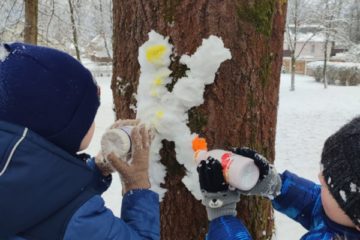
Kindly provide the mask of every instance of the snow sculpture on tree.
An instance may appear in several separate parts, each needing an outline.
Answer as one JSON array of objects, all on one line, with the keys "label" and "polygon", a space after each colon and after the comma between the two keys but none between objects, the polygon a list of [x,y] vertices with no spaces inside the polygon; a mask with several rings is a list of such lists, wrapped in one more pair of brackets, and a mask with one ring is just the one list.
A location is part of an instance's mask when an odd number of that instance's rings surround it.
[{"label": "snow sculpture on tree", "polygon": [[170,57],[173,47],[169,42],[168,37],[164,37],[152,30],[149,34],[149,40],[140,47],[138,59],[141,72],[137,94],[137,119],[141,119],[145,123],[155,128],[156,132],[151,148],[150,155],[150,179],[153,191],[159,193],[161,200],[167,190],[160,187],[164,180],[166,174],[165,168],[160,162],[160,156],[159,152],[162,147],[161,141],[164,139],[175,142],[176,159],[179,163],[184,165],[187,171],[187,175],[182,180],[185,185],[197,199],[201,198],[195,161],[192,161],[194,152],[193,152],[191,143],[194,136],[187,125],[188,121],[188,116],[187,112],[192,108],[200,105],[204,102],[203,95],[206,85],[213,84],[216,73],[221,63],[226,60],[232,58],[229,49],[225,48],[221,39],[215,36],[211,36],[207,39],[203,40],[202,44],[192,56],[184,55],[180,58],[180,62],[187,65],[190,70],[186,71],[186,76],[178,80],[171,93],[165,86],[171,82],[170,71],[169,67],[171,62]]}]

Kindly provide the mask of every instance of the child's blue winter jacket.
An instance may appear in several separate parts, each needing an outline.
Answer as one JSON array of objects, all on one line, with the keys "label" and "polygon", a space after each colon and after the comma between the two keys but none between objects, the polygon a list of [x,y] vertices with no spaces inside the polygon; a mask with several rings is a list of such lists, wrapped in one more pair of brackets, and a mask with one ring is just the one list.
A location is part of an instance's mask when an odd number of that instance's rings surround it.
[{"label": "child's blue winter jacket", "polygon": [[160,223],[158,194],[148,190],[139,190],[131,191],[124,195],[122,204],[121,219],[114,216],[112,212],[104,206],[104,202],[100,195],[110,185],[111,177],[106,178],[101,176],[92,159],[85,162],[77,156],[73,156],[62,150],[26,128],[0,121],[0,239],[18,240],[22,239],[29,240],[56,240],[64,239],[68,240],[87,239],[120,239],[134,240],[143,239],[160,239]]},{"label": "child's blue winter jacket", "polygon": [[[322,206],[320,194],[321,190],[320,186],[312,182],[297,176],[287,171],[286,171],[281,175],[282,181],[282,185],[281,194],[273,200],[273,206],[276,210],[281,212],[298,222],[309,231],[300,240],[335,240],[339,239],[350,240],[360,240],[360,232],[354,229],[342,226],[331,221],[326,215]],[[236,217],[226,216],[214,220],[210,223],[210,227],[207,239],[210,240],[245,240],[252,239],[244,226]],[[281,228],[281,226],[276,227]]]}]

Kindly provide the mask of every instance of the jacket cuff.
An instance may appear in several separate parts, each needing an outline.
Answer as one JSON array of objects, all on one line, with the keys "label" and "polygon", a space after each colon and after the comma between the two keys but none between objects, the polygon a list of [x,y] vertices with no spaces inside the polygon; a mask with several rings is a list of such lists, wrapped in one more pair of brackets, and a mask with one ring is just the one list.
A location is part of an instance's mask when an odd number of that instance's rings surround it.
[{"label": "jacket cuff", "polygon": [[112,182],[112,176],[111,174],[107,176],[103,176],[101,172],[97,166],[94,158],[88,158],[86,161],[87,166],[91,169],[93,170],[93,183],[92,185],[96,191],[100,194],[101,194],[107,190],[110,186]]}]

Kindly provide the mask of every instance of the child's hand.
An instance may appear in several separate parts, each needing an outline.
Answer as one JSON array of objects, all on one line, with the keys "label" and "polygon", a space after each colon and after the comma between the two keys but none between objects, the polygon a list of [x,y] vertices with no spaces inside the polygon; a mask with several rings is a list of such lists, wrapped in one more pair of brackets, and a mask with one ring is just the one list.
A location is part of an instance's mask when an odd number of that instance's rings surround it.
[{"label": "child's hand", "polygon": [[125,193],[128,191],[135,189],[150,189],[150,184],[148,172],[149,166],[149,150],[151,139],[148,129],[143,125],[133,127],[131,132],[132,150],[132,159],[129,164],[129,162],[118,158],[113,153],[107,156],[112,166],[119,172],[123,185],[123,192]]},{"label": "child's hand", "polygon": [[280,177],[273,165],[272,166],[266,158],[255,151],[251,149],[247,148],[235,148],[231,150],[233,153],[249,158],[253,160],[255,165],[259,168],[260,174],[258,183],[250,190],[245,192],[243,191],[239,191],[243,194],[248,195],[256,195],[266,197],[270,199],[274,198],[280,194],[282,182]]},{"label": "child's hand", "polygon": [[202,160],[197,168],[199,175],[199,181],[203,196],[202,204],[206,207],[209,221],[222,216],[231,215],[236,216],[236,204],[240,199],[240,195],[238,191],[233,191],[229,190],[229,185],[225,181],[222,171],[222,167],[219,161],[210,157],[206,161]]},{"label": "child's hand", "polygon": [[103,176],[108,176],[114,172],[115,172],[115,169],[114,169],[109,161],[105,159],[102,153],[102,151],[100,151],[95,158],[95,163],[98,168]]},{"label": "child's hand", "polygon": [[[103,149],[102,149],[95,158],[95,162],[96,164],[103,176],[107,176],[116,171],[109,161],[105,158],[103,153]],[[137,126],[140,122],[140,120],[136,119],[124,119],[126,120],[119,119],[109,127],[109,129],[120,128],[126,126]],[[121,159],[125,161],[129,159]]]}]

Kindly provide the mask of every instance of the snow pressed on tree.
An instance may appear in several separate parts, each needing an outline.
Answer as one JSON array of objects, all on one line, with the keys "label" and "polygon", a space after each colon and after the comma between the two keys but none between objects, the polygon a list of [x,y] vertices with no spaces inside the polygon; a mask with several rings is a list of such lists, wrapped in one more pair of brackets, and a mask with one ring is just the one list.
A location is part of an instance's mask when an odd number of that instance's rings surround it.
[{"label": "snow pressed on tree", "polygon": [[201,199],[200,189],[195,161],[193,161],[193,152],[191,144],[194,137],[188,126],[188,110],[194,107],[201,105],[204,101],[203,97],[205,86],[214,82],[216,72],[222,62],[231,58],[230,50],[225,48],[221,39],[212,35],[207,39],[203,40],[202,44],[192,56],[184,55],[180,58],[180,62],[187,65],[189,69],[186,73],[186,77],[181,78],[174,86],[173,91],[169,92],[166,86],[172,82],[170,75],[172,73],[169,68],[171,62],[170,58],[173,46],[168,43],[168,38],[165,38],[154,31],[149,32],[149,40],[140,47],[138,59],[141,67],[141,72],[137,95],[137,118],[149,124],[155,128],[157,133],[151,147],[151,157],[150,173],[152,189],[160,194],[162,200],[165,190],[159,186],[164,180],[166,173],[165,168],[160,162],[161,157],[159,152],[162,147],[162,139],[175,142],[176,159],[180,164],[184,165],[187,171],[187,175],[183,178],[183,182],[188,189],[197,199]]},{"label": "snow pressed on tree", "polygon": [[[114,32],[113,36],[114,52],[112,87],[117,118],[136,118],[133,106],[137,103],[136,92],[141,71],[137,60],[139,48],[148,38],[148,34],[152,29],[169,38],[169,42],[174,46],[174,54],[170,60],[171,77],[179,83],[188,77],[186,67],[191,68],[188,63],[181,63],[180,56],[194,54],[202,41],[212,35],[221,37],[226,47],[230,49],[232,58],[221,65],[215,77],[215,82],[205,88],[203,104],[188,111],[189,121],[188,125],[192,132],[199,133],[208,140],[209,148],[225,148],[235,146],[248,146],[256,149],[269,159],[274,159],[275,131],[279,81],[282,58],[283,34],[286,12],[286,1],[279,0],[199,1],[184,0],[180,1],[133,1],[113,0]],[[160,206],[161,212],[161,239],[181,240],[204,239],[207,230],[208,222],[204,207],[193,195],[184,184],[184,177],[189,175],[187,170],[176,155],[176,143],[164,140],[160,154],[162,163],[166,169],[165,183],[160,185],[168,190]],[[271,237],[273,230],[273,222],[271,204],[264,199],[243,197],[238,206],[238,213],[249,229],[254,239],[265,240]]]}]

